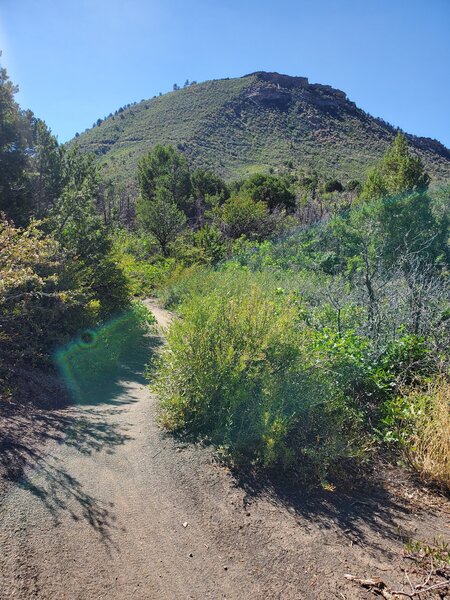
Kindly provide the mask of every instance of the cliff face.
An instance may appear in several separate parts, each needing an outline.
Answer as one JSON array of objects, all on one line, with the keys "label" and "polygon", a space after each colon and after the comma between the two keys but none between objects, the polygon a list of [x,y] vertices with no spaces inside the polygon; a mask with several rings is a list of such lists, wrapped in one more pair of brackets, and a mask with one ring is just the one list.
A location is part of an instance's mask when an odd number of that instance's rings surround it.
[{"label": "cliff face", "polygon": [[[379,119],[371,117],[358,108],[355,103],[349,100],[345,92],[328,85],[310,83],[307,77],[293,77],[276,73],[262,72],[256,72],[244,77],[255,77],[257,82],[248,96],[264,105],[284,110],[296,99],[296,100],[335,114],[343,111],[364,118],[372,119],[390,128],[388,124]],[[425,151],[437,154],[450,159],[450,150],[438,141],[433,139],[406,134],[412,144]]]},{"label": "cliff face", "polygon": [[301,77],[285,75],[274,72],[268,72],[260,71],[243,76],[250,78],[255,78],[259,81],[267,82],[267,83],[276,85],[276,86],[287,89],[300,88],[307,88],[309,84],[308,77]]},{"label": "cliff face", "polygon": [[[139,157],[157,143],[172,144],[185,153],[192,166],[212,169],[229,179],[241,177],[251,172],[284,169],[288,163],[294,170],[314,169],[345,181],[352,178],[363,179],[371,166],[381,158],[397,131],[380,119],[373,118],[350,101],[344,92],[327,85],[310,83],[306,77],[293,77],[277,73],[257,72],[240,78],[211,81],[193,85],[128,107],[104,120],[101,125],[82,134],[77,140],[81,147],[96,153],[107,173],[124,184],[134,186],[136,165]],[[422,158],[435,183],[450,181],[450,151],[437,141],[408,135],[409,143]]]}]

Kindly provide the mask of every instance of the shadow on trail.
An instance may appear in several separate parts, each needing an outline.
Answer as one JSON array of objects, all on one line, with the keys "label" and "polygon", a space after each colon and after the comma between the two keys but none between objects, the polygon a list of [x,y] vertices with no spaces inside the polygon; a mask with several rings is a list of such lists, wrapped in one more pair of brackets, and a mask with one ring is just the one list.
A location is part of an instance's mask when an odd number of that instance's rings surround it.
[{"label": "shadow on trail", "polygon": [[338,529],[343,537],[343,545],[357,544],[372,552],[381,552],[386,558],[393,558],[398,555],[387,550],[385,539],[389,539],[396,545],[409,539],[412,533],[408,528],[408,519],[413,513],[413,508],[402,499],[395,497],[385,484],[385,482],[377,481],[370,487],[366,485],[364,490],[360,487],[348,494],[322,491],[311,492],[292,480],[279,475],[265,476],[260,473],[248,472],[233,473],[236,485],[245,491],[244,505],[249,505],[258,498],[263,498],[276,506],[282,506],[297,519],[299,525],[311,531],[319,529],[325,532]]},{"label": "shadow on trail", "polygon": [[[51,395],[48,402],[29,403],[0,403],[0,480],[9,481],[15,486],[26,490],[41,501],[56,524],[63,513],[68,514],[76,521],[84,520],[98,533],[103,542],[111,544],[111,530],[115,527],[114,508],[112,503],[104,502],[90,494],[83,486],[66,468],[56,453],[50,454],[44,445],[49,442],[71,446],[84,455],[93,455],[101,451],[111,453],[119,446],[132,439],[127,425],[117,423],[115,417],[125,409],[126,405],[138,401],[133,394],[133,385],[145,383],[144,372],[160,342],[158,338],[141,332],[138,337],[135,330],[130,327],[128,336],[125,328],[119,338],[115,335],[99,336],[92,347],[84,348],[78,344],[65,347],[59,358],[65,361],[66,371],[62,370],[64,385],[54,377],[42,375],[45,386]],[[39,380],[39,375],[34,374],[29,377]]]},{"label": "shadow on trail", "polygon": [[59,515],[64,512],[70,514],[75,521],[84,520],[96,531],[105,543],[110,543],[110,531],[114,525],[113,504],[103,502],[87,492],[81,483],[68,471],[57,457],[46,453],[45,443],[51,441],[72,446],[85,455],[92,455],[100,451],[113,452],[115,447],[124,443],[132,437],[126,431],[106,422],[106,416],[102,410],[94,416],[84,410],[72,409],[48,412],[28,406],[20,409],[16,406],[11,414],[3,406],[0,412],[0,477],[14,483],[15,487],[25,489],[42,502],[56,525],[59,521]]}]

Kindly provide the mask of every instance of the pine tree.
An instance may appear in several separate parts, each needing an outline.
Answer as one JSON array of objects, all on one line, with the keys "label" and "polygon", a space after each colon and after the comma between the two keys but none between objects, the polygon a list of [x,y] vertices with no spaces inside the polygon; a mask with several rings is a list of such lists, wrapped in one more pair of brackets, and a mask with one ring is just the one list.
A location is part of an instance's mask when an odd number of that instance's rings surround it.
[{"label": "pine tree", "polygon": [[10,80],[5,68],[0,66],[0,212],[3,212],[17,224],[22,225],[26,223],[31,212],[31,196],[30,183],[28,175],[29,162],[28,149],[32,144],[32,126],[33,114],[29,111],[21,111],[14,98],[18,89]]},{"label": "pine tree", "polygon": [[172,146],[168,146],[156,145],[149,154],[141,158],[138,164],[138,180],[141,195],[146,199],[150,200],[154,198],[158,188],[164,188],[170,192],[177,207],[181,210],[185,211],[189,210],[191,204],[190,200],[191,186],[189,167],[185,158],[182,154],[176,152]]},{"label": "pine tree", "polygon": [[425,171],[420,157],[414,155],[410,152],[405,135],[402,133],[398,133],[391,148],[387,151],[380,164],[370,172],[360,197],[361,199],[368,200],[418,191],[425,191],[431,179]]}]

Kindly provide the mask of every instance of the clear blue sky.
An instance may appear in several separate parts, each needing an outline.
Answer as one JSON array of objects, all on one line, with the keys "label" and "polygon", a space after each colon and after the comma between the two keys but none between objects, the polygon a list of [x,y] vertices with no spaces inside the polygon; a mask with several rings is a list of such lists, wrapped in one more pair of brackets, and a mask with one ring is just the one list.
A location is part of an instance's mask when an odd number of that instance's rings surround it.
[{"label": "clear blue sky", "polygon": [[124,104],[170,90],[174,82],[239,76],[257,70],[265,70],[309,77],[310,81],[332,85],[343,90],[362,108],[414,134],[435,137],[450,147],[450,0],[117,0],[0,0],[0,46],[3,50],[2,62],[20,88],[19,102],[46,121],[61,141],[65,141]]}]

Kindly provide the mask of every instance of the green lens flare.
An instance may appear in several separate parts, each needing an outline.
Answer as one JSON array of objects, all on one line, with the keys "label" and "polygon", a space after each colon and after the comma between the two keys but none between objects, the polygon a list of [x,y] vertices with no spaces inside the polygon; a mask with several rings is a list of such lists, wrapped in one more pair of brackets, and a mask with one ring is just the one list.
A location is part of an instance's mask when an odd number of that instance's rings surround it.
[{"label": "green lens flare", "polygon": [[87,348],[88,347],[95,346],[98,339],[97,331],[91,329],[83,331],[80,335],[79,342],[78,342],[80,346]]},{"label": "green lens flare", "polygon": [[83,330],[73,341],[58,349],[54,355],[54,360],[67,389],[76,403],[89,404],[105,401],[109,395],[110,399],[118,389],[118,381],[132,379],[133,374],[141,377],[149,358],[148,321],[132,310],[96,328]]}]

